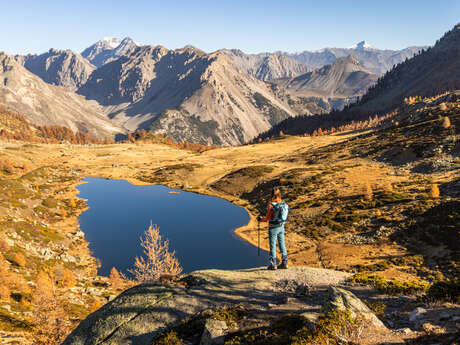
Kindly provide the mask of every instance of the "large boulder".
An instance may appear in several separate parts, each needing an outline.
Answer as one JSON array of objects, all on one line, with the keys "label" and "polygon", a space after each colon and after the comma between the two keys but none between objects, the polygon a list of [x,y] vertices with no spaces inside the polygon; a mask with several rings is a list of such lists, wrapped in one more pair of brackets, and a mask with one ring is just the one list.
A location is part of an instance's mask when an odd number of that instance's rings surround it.
[{"label": "large boulder", "polygon": [[281,281],[294,280],[299,284],[314,288],[340,284],[348,277],[348,273],[316,268],[295,267],[287,270],[277,271],[270,271],[260,268],[233,271],[217,270],[196,271],[183,278],[180,282],[168,284],[148,283],[134,287],[124,292],[112,301],[90,315],[68,336],[62,345],[151,345],[153,337],[171,326],[177,325],[184,317],[191,317],[209,309],[214,309],[219,307],[244,303],[260,311],[262,315],[267,315],[267,305],[274,304],[276,308],[292,308],[300,311],[309,306],[298,304],[308,302],[301,299],[291,306],[282,303],[282,298],[287,292],[282,292],[279,287]]},{"label": "large boulder", "polygon": [[329,295],[327,301],[323,304],[322,311],[325,315],[326,314],[335,310],[350,310],[352,317],[360,316],[377,327],[385,327],[382,321],[374,314],[370,308],[351,292],[342,288],[332,286],[328,286],[328,291]]},{"label": "large boulder", "polygon": [[205,324],[203,333],[201,338],[200,345],[223,345],[225,340],[225,336],[227,335],[228,331],[228,327],[225,321],[221,320],[212,319],[208,319]]}]

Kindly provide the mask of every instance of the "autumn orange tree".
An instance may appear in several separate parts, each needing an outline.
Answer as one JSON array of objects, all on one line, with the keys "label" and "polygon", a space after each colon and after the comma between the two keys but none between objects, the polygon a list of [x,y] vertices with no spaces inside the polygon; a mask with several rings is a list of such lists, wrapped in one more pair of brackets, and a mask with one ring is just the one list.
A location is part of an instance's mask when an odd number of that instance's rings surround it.
[{"label": "autumn orange tree", "polygon": [[175,256],[175,251],[169,252],[169,240],[163,240],[158,226],[151,223],[149,227],[145,232],[143,237],[140,238],[144,256],[136,257],[133,269],[128,270],[135,278],[138,282],[143,282],[157,280],[164,274],[173,275],[178,275],[183,271],[178,260]]},{"label": "autumn orange tree", "polygon": [[53,278],[47,272],[40,271],[37,277],[35,290],[33,294],[32,303],[32,310],[31,323],[33,326],[33,345],[57,345],[62,343],[72,328],[62,304],[58,296]]}]

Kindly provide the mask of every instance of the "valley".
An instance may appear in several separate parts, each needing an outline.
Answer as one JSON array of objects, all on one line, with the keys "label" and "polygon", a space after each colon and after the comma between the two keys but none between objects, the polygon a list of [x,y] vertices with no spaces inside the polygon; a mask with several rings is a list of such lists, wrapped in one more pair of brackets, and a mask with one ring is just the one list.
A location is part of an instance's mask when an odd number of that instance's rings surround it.
[{"label": "valley", "polygon": [[[291,210],[287,231],[287,245],[292,265],[328,268],[355,273],[355,282],[375,285],[384,292],[393,289],[402,294],[423,293],[431,283],[455,278],[458,274],[458,234],[452,233],[458,222],[458,141],[460,95],[454,93],[436,98],[421,100],[401,108],[393,122],[376,131],[340,133],[313,137],[282,137],[259,144],[215,149],[199,153],[163,145],[138,142],[131,144],[93,145],[2,143],[2,200],[0,214],[3,218],[2,231],[7,247],[4,264],[6,269],[27,282],[12,288],[18,299],[3,301],[2,318],[2,330],[27,332],[27,312],[30,307],[30,294],[34,287],[34,278],[42,268],[60,275],[65,268],[76,278],[70,286],[60,286],[58,291],[73,309],[67,311],[73,320],[82,320],[93,306],[102,305],[130,282],[117,283],[96,274],[97,261],[88,251],[88,245],[78,227],[77,218],[85,208],[85,203],[76,194],[75,186],[86,176],[128,180],[134,184],[160,184],[222,198],[247,209],[252,217],[247,227],[237,229],[238,235],[256,245],[257,227],[256,216],[264,211],[270,187],[279,184]],[[443,130],[440,114],[450,118],[450,127]],[[23,253],[26,264],[18,264],[13,258],[16,253]],[[439,186],[440,195],[431,194],[433,184]],[[262,230],[262,248],[267,249],[266,235]],[[433,153],[417,156],[421,147]],[[442,223],[442,230],[434,230]],[[372,144],[378,140],[378,148]]]}]

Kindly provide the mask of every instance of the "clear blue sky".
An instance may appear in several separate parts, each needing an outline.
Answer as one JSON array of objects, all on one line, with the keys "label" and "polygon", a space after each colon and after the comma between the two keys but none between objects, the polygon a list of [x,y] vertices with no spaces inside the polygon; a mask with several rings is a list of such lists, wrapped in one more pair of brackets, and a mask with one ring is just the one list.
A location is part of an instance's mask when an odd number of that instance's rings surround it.
[{"label": "clear blue sky", "polygon": [[181,0],[154,1],[134,0],[129,1],[81,0],[72,1],[24,0],[0,0],[0,49],[10,54],[41,53],[51,48],[70,49],[80,52],[85,48],[105,36],[123,37],[128,36],[143,44],[163,45],[168,48],[177,48],[190,44],[208,52],[223,48],[239,48],[248,53],[282,50],[289,51],[315,50],[325,47],[346,47],[364,39],[377,48],[399,49],[412,45],[431,45],[445,32],[451,29],[460,19],[460,0],[353,0],[317,1],[302,0],[265,0],[201,1]]}]

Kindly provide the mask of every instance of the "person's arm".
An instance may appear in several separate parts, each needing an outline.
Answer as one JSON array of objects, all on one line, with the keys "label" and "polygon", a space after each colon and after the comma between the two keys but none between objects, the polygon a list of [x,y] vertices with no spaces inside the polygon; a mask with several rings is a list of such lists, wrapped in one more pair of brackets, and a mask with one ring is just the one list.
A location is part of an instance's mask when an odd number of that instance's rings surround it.
[{"label": "person's arm", "polygon": [[262,222],[268,222],[273,216],[274,209],[272,204],[270,203],[269,202],[267,209],[267,213],[265,217],[260,219],[259,221]]}]

